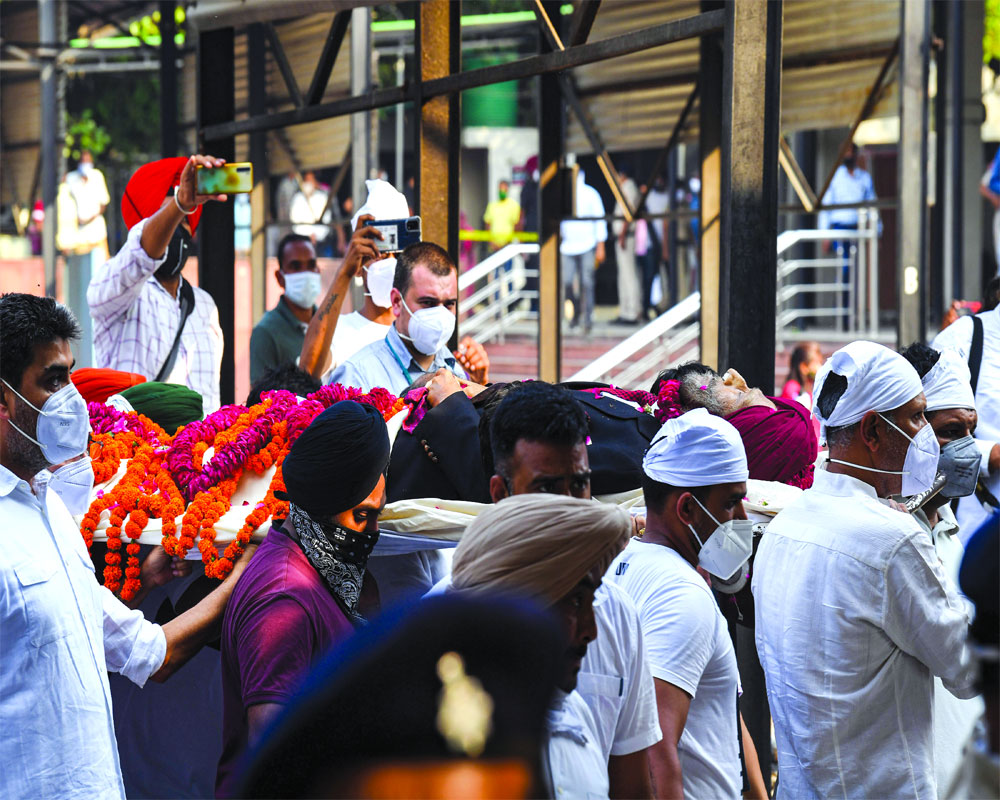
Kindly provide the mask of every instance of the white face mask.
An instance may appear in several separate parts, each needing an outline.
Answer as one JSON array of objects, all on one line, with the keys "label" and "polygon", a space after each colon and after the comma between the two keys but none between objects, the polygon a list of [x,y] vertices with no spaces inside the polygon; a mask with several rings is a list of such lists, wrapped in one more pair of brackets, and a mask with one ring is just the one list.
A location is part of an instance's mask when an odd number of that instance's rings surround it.
[{"label": "white face mask", "polygon": [[82,454],[86,451],[90,429],[89,415],[86,402],[71,381],[46,400],[41,409],[37,408],[4,381],[10,390],[39,414],[36,425],[36,433],[38,439],[33,438],[16,426],[12,420],[7,420],[15,430],[30,441],[38,445],[49,464],[62,463]]},{"label": "white face mask", "polygon": [[925,491],[931,487],[937,474],[940,451],[940,447],[930,424],[925,424],[915,437],[911,438],[889,419],[879,413],[879,417],[909,441],[902,470],[896,471],[867,467],[836,459],[828,459],[832,462],[854,467],[865,471],[902,476],[900,495],[910,497]]},{"label": "white face mask", "polygon": [[285,295],[293,303],[302,308],[311,309],[321,290],[321,278],[319,272],[306,271],[296,273],[284,274]]},{"label": "white face mask", "polygon": [[86,176],[90,175],[93,169],[93,162],[81,162],[79,165],[79,171],[82,175]]},{"label": "white face mask", "polygon": [[455,313],[443,305],[439,305],[429,308],[421,308],[415,312],[411,311],[403,299],[403,305],[410,314],[408,329],[408,335],[400,334],[401,338],[410,340],[419,353],[430,356],[435,354],[449,339],[454,331],[456,322]]},{"label": "white face mask", "polygon": [[90,457],[69,462],[53,472],[48,482],[48,490],[56,492],[62,500],[71,514],[77,516],[85,514],[90,505],[94,481],[94,474]]},{"label": "white face mask", "polygon": [[396,265],[396,258],[388,257],[376,261],[364,268],[367,274],[367,282],[368,294],[371,298],[374,305],[380,308],[389,308],[391,304],[391,291],[393,284]]},{"label": "white face mask", "polygon": [[717,527],[703,544],[692,524],[688,526],[701,547],[699,554],[699,565],[711,574],[725,581],[729,581],[747,562],[752,554],[753,542],[753,528],[754,524],[751,520],[733,519],[721,524],[692,493],[693,498],[707,515],[715,522]]}]

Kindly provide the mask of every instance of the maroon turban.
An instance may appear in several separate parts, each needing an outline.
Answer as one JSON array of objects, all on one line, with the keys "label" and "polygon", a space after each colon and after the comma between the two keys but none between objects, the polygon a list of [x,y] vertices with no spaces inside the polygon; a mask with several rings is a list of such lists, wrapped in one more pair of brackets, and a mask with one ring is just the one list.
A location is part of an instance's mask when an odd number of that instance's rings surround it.
[{"label": "maroon turban", "polygon": [[806,489],[812,485],[814,466],[818,451],[818,442],[809,411],[798,402],[770,396],[777,409],[773,410],[763,406],[751,406],[737,412],[727,419],[739,432],[744,444],[751,479],[779,482]]}]

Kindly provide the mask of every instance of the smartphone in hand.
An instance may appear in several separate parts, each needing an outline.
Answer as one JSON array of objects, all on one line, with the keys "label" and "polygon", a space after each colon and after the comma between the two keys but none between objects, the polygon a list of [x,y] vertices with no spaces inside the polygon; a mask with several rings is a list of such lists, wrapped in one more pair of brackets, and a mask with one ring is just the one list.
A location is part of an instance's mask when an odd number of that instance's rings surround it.
[{"label": "smartphone in hand", "polygon": [[253,168],[251,163],[247,162],[227,163],[221,167],[206,167],[198,166],[196,170],[196,193],[202,195],[230,194],[249,193],[253,188]]}]

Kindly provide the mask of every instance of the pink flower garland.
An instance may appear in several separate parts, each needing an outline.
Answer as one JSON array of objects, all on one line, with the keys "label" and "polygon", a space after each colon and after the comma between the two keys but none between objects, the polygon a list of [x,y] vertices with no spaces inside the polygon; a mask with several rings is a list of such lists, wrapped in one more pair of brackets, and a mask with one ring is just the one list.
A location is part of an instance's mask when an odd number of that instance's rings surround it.
[{"label": "pink flower garland", "polygon": [[126,413],[116,408],[95,402],[89,402],[88,411],[92,432],[96,434],[117,433],[129,431],[135,434],[155,447],[161,444],[158,434],[148,426],[146,426],[136,413]]}]

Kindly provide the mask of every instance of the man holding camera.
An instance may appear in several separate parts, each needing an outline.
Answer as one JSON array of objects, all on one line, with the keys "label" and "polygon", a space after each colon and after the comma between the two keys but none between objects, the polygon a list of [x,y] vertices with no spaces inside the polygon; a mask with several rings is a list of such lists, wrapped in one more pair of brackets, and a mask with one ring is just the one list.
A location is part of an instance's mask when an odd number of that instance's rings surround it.
[{"label": "man holding camera", "polygon": [[478,383],[487,383],[489,362],[484,349],[469,337],[463,339],[457,352],[448,351],[447,343],[455,330],[458,288],[456,266],[444,249],[430,242],[421,242],[409,246],[398,256],[390,298],[394,321],[385,338],[366,346],[337,368],[330,377],[329,382],[357,387],[367,391],[379,385],[400,396],[419,376],[445,368],[463,379],[467,377]]},{"label": "man holding camera", "polygon": [[204,204],[210,200],[226,201],[227,195],[201,195],[196,192],[196,167],[220,167],[225,161],[204,154],[158,160],[140,167],[128,182],[121,205],[124,220],[130,231],[123,249],[96,271],[86,294],[95,330],[94,342],[96,366],[141,374],[148,379],[183,384],[202,395],[205,415],[220,407],[220,372],[224,340],[215,303],[206,291],[193,287],[181,277]]}]

